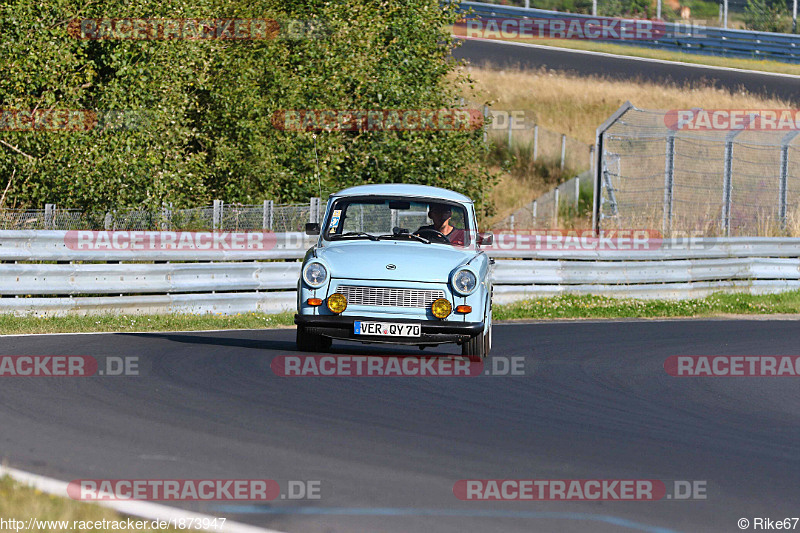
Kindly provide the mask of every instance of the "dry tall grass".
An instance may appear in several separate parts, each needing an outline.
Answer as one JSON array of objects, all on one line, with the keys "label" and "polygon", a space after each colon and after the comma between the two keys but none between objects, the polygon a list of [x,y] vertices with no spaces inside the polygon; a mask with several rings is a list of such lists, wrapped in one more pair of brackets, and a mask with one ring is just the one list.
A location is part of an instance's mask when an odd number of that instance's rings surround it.
[{"label": "dry tall grass", "polygon": [[[727,90],[700,83],[681,86],[645,81],[620,81],[596,77],[586,77],[544,70],[500,70],[465,66],[474,82],[470,93],[464,95],[471,105],[481,105],[486,102],[495,109],[525,111],[527,117],[533,117],[541,127],[560,132],[588,144],[594,144],[596,129],[627,100],[639,108],[668,110],[698,107],[714,109],[792,108],[791,104],[784,101],[741,92],[732,93]],[[487,222],[493,223],[527,203],[552,186],[539,176],[520,177],[518,172],[507,172],[491,193],[497,215]]]},{"label": "dry tall grass", "polygon": [[726,90],[699,83],[682,86],[641,81],[637,82],[611,80],[595,77],[584,77],[563,73],[544,70],[494,70],[485,68],[465,67],[475,81],[474,92],[467,97],[474,102],[489,101],[491,106],[499,109],[522,110],[533,114],[541,126],[566,134],[586,143],[593,143],[596,128],[601,124],[628,99],[638,108],[655,109],[684,109],[698,107],[709,109],[726,108],[746,109],[751,108],[783,108],[792,107],[789,103],[776,99],[769,99],[743,92],[731,93]]}]

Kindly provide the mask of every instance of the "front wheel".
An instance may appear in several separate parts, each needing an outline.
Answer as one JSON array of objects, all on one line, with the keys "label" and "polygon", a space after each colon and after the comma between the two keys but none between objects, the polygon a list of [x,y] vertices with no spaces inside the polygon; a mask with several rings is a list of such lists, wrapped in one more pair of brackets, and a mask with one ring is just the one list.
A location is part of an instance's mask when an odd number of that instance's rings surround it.
[{"label": "front wheel", "polygon": [[330,338],[307,332],[305,328],[298,325],[296,335],[296,346],[299,351],[310,352],[321,352],[330,348],[332,343]]},{"label": "front wheel", "polygon": [[462,344],[462,355],[468,357],[469,357],[470,362],[482,362],[488,352],[487,348],[488,342],[487,336],[482,332],[478,335],[471,338]]}]

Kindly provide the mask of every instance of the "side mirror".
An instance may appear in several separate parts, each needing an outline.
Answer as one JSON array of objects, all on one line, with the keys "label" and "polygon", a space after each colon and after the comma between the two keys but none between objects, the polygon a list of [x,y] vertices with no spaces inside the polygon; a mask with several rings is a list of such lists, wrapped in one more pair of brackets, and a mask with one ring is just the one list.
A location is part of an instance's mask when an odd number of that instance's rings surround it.
[{"label": "side mirror", "polygon": [[305,231],[306,235],[319,235],[320,233],[320,224],[315,222],[311,223],[306,223],[305,226]]},{"label": "side mirror", "polygon": [[484,233],[478,233],[478,244],[480,245],[491,246],[493,243],[493,233],[489,232]]}]

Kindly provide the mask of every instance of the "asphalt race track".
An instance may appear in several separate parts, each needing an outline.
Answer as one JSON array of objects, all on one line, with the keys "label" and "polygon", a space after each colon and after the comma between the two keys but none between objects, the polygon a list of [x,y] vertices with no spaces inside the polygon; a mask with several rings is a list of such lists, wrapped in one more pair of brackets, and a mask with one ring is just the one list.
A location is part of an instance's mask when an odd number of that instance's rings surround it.
[{"label": "asphalt race track", "polygon": [[[289,480],[318,480],[322,488],[320,500],[274,501],[271,505],[203,503],[186,507],[288,532],[613,532],[734,532],[740,517],[794,518],[800,514],[800,395],[797,378],[677,378],[666,375],[663,365],[669,355],[799,355],[797,320],[679,320],[671,321],[571,322],[496,325],[494,357],[524,357],[525,376],[366,378],[280,378],[269,367],[275,356],[294,354],[294,329],[185,333],[0,337],[1,355],[45,355],[140,356],[144,375],[137,377],[2,377],[0,383],[0,459],[15,467],[60,479],[275,479],[283,490]],[[457,479],[647,479],[705,481],[708,499],[611,502],[477,502],[457,500],[452,491]],[[420,355],[418,350],[383,348],[335,342],[334,353]],[[424,351],[425,355],[455,353],[451,348]]]},{"label": "asphalt race track", "polygon": [[488,64],[495,68],[515,67],[530,69],[543,68],[571,72],[581,75],[594,75],[623,80],[646,80],[654,82],[668,82],[680,84],[697,83],[724,88],[734,93],[743,89],[749,92],[783,99],[790,102],[800,103],[800,77],[709,67],[696,66],[672,62],[660,62],[601,54],[584,53],[562,49],[479,40],[464,40],[462,46],[453,51],[453,56],[468,60],[477,66]]}]

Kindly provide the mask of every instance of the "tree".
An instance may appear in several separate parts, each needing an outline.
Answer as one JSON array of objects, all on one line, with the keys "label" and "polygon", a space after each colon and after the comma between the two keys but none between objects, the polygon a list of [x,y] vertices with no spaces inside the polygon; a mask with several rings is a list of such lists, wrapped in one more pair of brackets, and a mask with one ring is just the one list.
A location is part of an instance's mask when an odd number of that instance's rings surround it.
[{"label": "tree", "polygon": [[[74,0],[14,1],[0,7],[0,107],[8,110],[75,109],[123,111],[146,119],[133,129],[96,128],[83,132],[0,131],[0,183],[15,175],[6,200],[17,207],[38,207],[47,202],[65,206],[105,210],[144,204],[153,208],[169,201],[176,207],[202,205],[217,197],[230,202],[255,203],[267,198],[283,202],[306,201],[309,196],[331,191],[357,183],[407,182],[437,185],[462,191],[483,207],[482,196],[493,180],[482,163],[485,152],[481,131],[375,132],[308,132],[280,131],[270,121],[275,111],[298,109],[453,109],[469,79],[459,72],[449,53],[454,44],[445,27],[458,18],[454,4],[439,5],[438,0],[407,0],[403,2],[296,0],[188,0],[173,2],[107,0],[100,5]],[[73,19],[110,17],[182,19],[255,18],[280,20],[284,31],[291,20],[303,22],[300,33],[283,31],[277,39],[240,41],[212,40],[79,40],[69,34]]]}]

